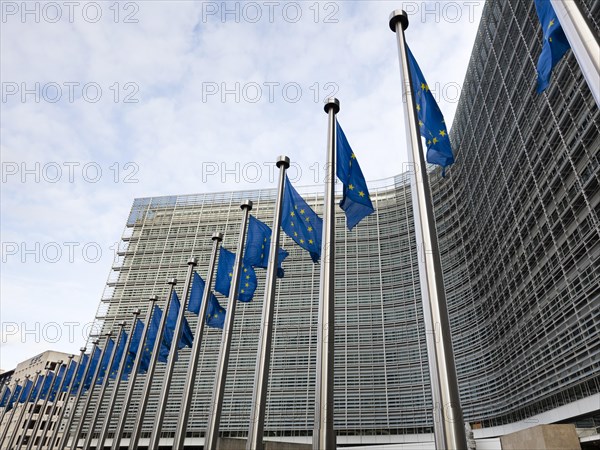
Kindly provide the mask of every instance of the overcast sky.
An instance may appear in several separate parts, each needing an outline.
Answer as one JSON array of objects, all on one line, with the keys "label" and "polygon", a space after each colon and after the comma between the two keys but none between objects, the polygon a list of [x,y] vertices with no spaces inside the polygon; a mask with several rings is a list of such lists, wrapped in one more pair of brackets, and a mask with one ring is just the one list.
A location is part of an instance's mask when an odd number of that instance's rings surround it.
[{"label": "overcast sky", "polygon": [[268,169],[279,153],[288,155],[294,165],[296,185],[320,184],[325,153],[327,119],[321,104],[331,94],[341,99],[339,119],[369,181],[399,174],[407,157],[396,41],[387,24],[390,11],[403,7],[411,15],[407,39],[449,124],[453,119],[484,1],[350,1],[328,2],[142,2],[2,2],[0,69],[2,85],[1,116],[1,233],[2,249],[0,317],[1,324],[0,369],[11,369],[21,361],[49,349],[76,353],[85,340],[104,288],[118,242],[134,198],[141,197],[274,187]]}]

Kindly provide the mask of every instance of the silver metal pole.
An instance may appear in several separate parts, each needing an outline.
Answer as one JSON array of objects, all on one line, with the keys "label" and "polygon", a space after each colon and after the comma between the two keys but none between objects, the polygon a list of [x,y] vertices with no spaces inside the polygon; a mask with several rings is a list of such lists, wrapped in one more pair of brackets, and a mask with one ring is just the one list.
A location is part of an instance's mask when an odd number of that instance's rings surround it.
[{"label": "silver metal pole", "polygon": [[[89,373],[91,362],[99,342],[100,341],[94,339],[91,354],[83,374],[73,402],[73,405],[64,431],[58,446],[59,450],[63,450],[65,447],[69,436],[69,432],[73,422],[80,399],[83,394],[85,381]],[[54,431],[49,447],[52,448],[58,436],[60,424],[65,415],[69,399],[73,392],[75,377],[74,376],[66,399],[61,412],[61,416]],[[81,365],[86,348],[82,347],[80,350],[80,356],[79,363]]]},{"label": "silver metal pole", "polygon": [[[52,419],[54,416],[57,406],[59,400],[65,386],[69,369],[73,363],[74,355],[68,355],[68,362],[65,366],[65,370],[64,374],[57,391],[48,415],[48,419],[40,437],[39,443],[43,445],[44,440],[52,424]],[[55,421],[55,426],[59,426],[59,423]]]},{"label": "silver metal pole", "polygon": [[[53,390],[57,380],[57,376],[59,373],[63,363],[63,360],[59,360],[56,365],[53,378],[49,387],[49,390],[46,395],[41,406],[40,411],[38,414],[38,418],[35,423],[33,429],[30,440],[27,445],[26,450],[30,450],[33,448],[33,444],[35,440],[36,435],[39,431],[42,422],[42,418],[46,409],[49,398]],[[40,437],[39,446],[42,447],[43,443],[42,437]],[[50,422],[52,416],[49,415],[46,424]],[[33,412],[31,413],[30,418],[33,416]],[[68,357],[72,359],[72,356]],[[61,383],[62,386],[62,380]]]},{"label": "silver metal pole", "polygon": [[600,43],[574,0],[550,0],[564,32],[581,69],[583,75],[595,100],[596,104],[600,107]]},{"label": "silver metal pole", "polygon": [[211,294],[212,283],[219,246],[223,238],[223,234],[219,232],[215,232],[212,236],[213,244],[206,281],[199,312],[194,339],[189,362],[185,386],[181,406],[181,416],[178,423],[173,445],[173,450],[183,450],[190,411],[200,355],[201,343],[205,324],[209,298]]},{"label": "silver metal pole", "polygon": [[[126,323],[125,321],[121,321],[119,324],[117,339],[115,343],[108,362],[102,382],[94,410],[92,416],[92,418],[89,422],[88,432],[85,439],[83,447],[86,450],[90,448],[95,426],[98,421],[99,416],[102,405],[107,387],[110,381],[110,374],[115,361],[117,352],[123,338],[122,333]],[[124,353],[120,356],[123,357]]]},{"label": "silver metal pole", "polygon": [[188,269],[185,280],[183,294],[174,331],[163,380],[162,388],[159,400],[157,413],[154,420],[155,425],[151,436],[149,448],[159,449],[160,435],[165,414],[172,378],[174,372],[178,349],[178,346],[182,330],[186,307],[189,296],[190,285],[194,270],[198,262],[197,258],[192,257],[188,261]]},{"label": "silver metal pole", "polygon": [[[105,344],[100,353],[99,360],[92,377],[91,382],[78,424],[77,425],[73,440],[70,447],[71,450],[76,449],[81,435],[86,416],[91,405],[92,396],[102,365],[108,342],[113,332],[109,332],[105,334],[106,337]],[[73,410],[72,414],[74,415],[77,411]],[[111,369],[108,366],[107,371]],[[80,394],[84,394],[82,390]],[[89,427],[93,427],[92,423]],[[115,349],[113,346],[113,352]]]},{"label": "silver metal pole", "polygon": [[233,331],[233,322],[237,300],[241,270],[249,213],[253,205],[252,201],[246,200],[240,206],[243,211],[243,215],[236,256],[232,277],[223,333],[220,353],[216,371],[215,383],[205,439],[204,450],[217,450],[218,438],[218,430],[220,422],[222,405],[226,379],[231,342]]},{"label": "silver metal pole", "polygon": [[[18,400],[20,396],[20,391],[19,394],[15,399],[12,405],[11,411],[10,415],[0,436],[0,448],[5,448],[3,444],[13,419],[18,405]],[[15,391],[19,383],[20,379],[15,379],[14,389]],[[29,375],[25,375],[25,386],[28,379],[29,379]],[[9,399],[9,402],[13,398],[14,390]]]},{"label": "silver metal pole", "polygon": [[[134,317],[126,346],[123,353],[109,401],[108,406],[103,425],[101,428],[99,437],[96,446],[95,445],[96,450],[101,450],[103,449],[110,425],[111,416],[112,416],[116,402],[119,388],[125,365],[127,361],[133,335],[137,322],[138,317],[140,313],[140,309],[136,309],[132,312]],[[123,403],[123,408],[126,409],[128,405]]]},{"label": "silver metal pole", "polygon": [[407,14],[401,10],[396,10],[390,14],[389,26],[397,35],[402,86],[408,90],[404,104],[408,146],[411,150],[408,155],[410,163],[415,169],[411,177],[411,191],[413,203],[417,248],[422,250],[425,272],[420,271],[421,290],[424,302],[428,298],[435,335],[434,344],[441,398],[441,411],[443,423],[445,448],[449,450],[465,449],[467,446],[458,386],[442,270],[430,189],[418,123],[416,108],[408,64],[404,32],[409,23]]},{"label": "silver metal pole", "polygon": [[145,324],[139,344],[138,351],[135,358],[133,367],[129,377],[128,386],[123,403],[123,407],[121,411],[120,417],[117,423],[117,428],[114,435],[112,446],[112,450],[119,450],[120,442],[126,422],[130,403],[132,398],[136,380],[147,336],[150,322],[155,303],[158,299],[158,296],[154,296],[149,299],[150,304],[146,314]]},{"label": "silver metal pole", "polygon": [[[49,375],[51,371],[49,367],[47,361],[44,375],[34,399],[32,401],[32,406],[30,411],[26,419],[22,428],[23,431],[17,443],[17,447],[16,448],[20,449],[24,444],[25,438],[31,422],[35,408],[40,400],[43,388]],[[34,435],[29,436],[33,439]]]},{"label": "silver metal pole", "polygon": [[[7,412],[7,408],[10,401],[12,399],[13,391],[10,391],[5,407],[4,407],[0,416],[0,425],[2,424],[5,416]],[[4,386],[0,399],[4,397],[4,394],[5,396],[8,389],[9,391],[10,382],[7,381]],[[0,446],[1,444],[3,439],[2,438],[4,434],[4,429],[0,435]],[[17,384],[15,381],[15,386],[16,388]],[[15,408],[10,408],[13,409]]]},{"label": "silver metal pole", "polygon": [[284,193],[285,174],[290,165],[290,159],[283,155],[278,157],[276,164],[280,171],[278,189],[275,207],[267,270],[261,329],[258,345],[257,360],[255,372],[255,378],[249,434],[246,447],[247,450],[263,450],[263,443],[264,425],[269,372],[275,303],[276,283],[281,221],[282,217],[282,205]]},{"label": "silver metal pole", "polygon": [[[31,388],[27,394],[25,402],[20,405],[20,409],[18,417],[12,432],[6,449],[13,449],[13,445],[17,434],[21,428],[20,424],[23,418],[24,413],[27,408],[27,406],[31,399],[32,393],[34,389],[38,379],[41,372],[40,370],[37,370]],[[24,434],[27,430],[22,430]],[[18,407],[18,404],[14,407]],[[25,377],[28,378],[28,376]]]},{"label": "silver metal pole", "polygon": [[335,280],[335,201],[336,155],[337,144],[336,133],[336,115],[340,109],[340,101],[335,98],[327,98],[324,110],[328,115],[328,128],[325,191],[323,213],[323,228],[319,300],[319,312],[317,338],[317,357],[315,403],[315,418],[313,436],[313,450],[336,449],[336,438],[334,427],[334,354],[335,340],[334,336],[335,304],[334,300]]},{"label": "silver metal pole", "polygon": [[[137,450],[143,424],[145,414],[148,404],[150,393],[158,359],[168,313],[174,288],[177,283],[177,279],[173,278],[168,280],[170,287],[166,300],[151,356],[144,386],[141,397],[138,413],[136,417],[132,434],[129,445],[129,450]],[[149,326],[149,321],[146,325]]]}]

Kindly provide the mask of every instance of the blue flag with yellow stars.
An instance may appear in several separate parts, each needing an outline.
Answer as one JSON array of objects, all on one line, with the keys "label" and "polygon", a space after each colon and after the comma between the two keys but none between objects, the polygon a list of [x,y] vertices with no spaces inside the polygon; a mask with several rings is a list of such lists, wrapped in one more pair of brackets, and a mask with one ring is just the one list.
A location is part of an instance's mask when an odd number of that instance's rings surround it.
[{"label": "blue flag with yellow stars", "polygon": [[420,130],[420,134],[426,139],[427,149],[426,159],[428,163],[442,166],[442,175],[445,176],[445,168],[454,163],[454,158],[444,118],[435,99],[432,94],[426,81],[411,51],[407,45],[407,51],[416,106]]},{"label": "blue flag with yellow stars", "polygon": [[543,31],[543,44],[537,67],[538,78],[537,93],[540,94],[548,87],[552,71],[555,66],[569,49],[570,45],[550,1],[548,0],[535,0],[535,4],[537,12]]},{"label": "blue flag with yellow stars", "polygon": [[117,347],[115,351],[115,356],[109,372],[109,378],[114,379],[116,378],[119,368],[121,362],[126,349],[128,336],[124,330],[121,330],[120,337],[118,341]]},{"label": "blue flag with yellow stars", "polygon": [[208,301],[209,301],[206,315],[206,325],[210,327],[223,329],[225,320],[226,310],[222,308],[214,294],[211,294]]},{"label": "blue flag with yellow stars", "polygon": [[[75,374],[72,380],[72,387],[71,394],[75,396],[80,386],[83,381],[83,377],[88,364],[91,360],[89,354],[84,354],[82,360],[78,362]],[[64,390],[65,391],[69,390],[65,385]]]},{"label": "blue flag with yellow stars", "polygon": [[110,358],[114,349],[115,345],[113,338],[109,338],[106,344],[106,347],[100,364],[100,368],[96,382],[96,384],[102,384],[107,370],[111,371],[108,366],[109,366]]},{"label": "blue flag with yellow stars", "polygon": [[54,373],[50,372],[45,376],[40,376],[33,391],[31,396],[30,401],[36,401],[36,399],[45,399],[48,394],[54,378]]},{"label": "blue flag with yellow stars", "polygon": [[143,332],[144,326],[143,322],[137,317],[133,331],[131,335],[130,342],[126,356],[126,359],[122,375],[122,379],[127,379],[132,370],[138,350],[140,345]]},{"label": "blue flag with yellow stars", "polygon": [[155,345],[157,336],[160,328],[160,324],[163,312],[161,308],[156,305],[154,305],[153,311],[144,345],[143,344],[142,354],[138,371],[140,373],[146,373],[149,367],[152,353]]},{"label": "blue flag with yellow stars", "polygon": [[14,403],[17,402],[20,397],[23,388],[24,387],[19,384],[17,385],[16,385],[8,402],[6,406],[6,411],[8,411],[13,408]]},{"label": "blue flag with yellow stars", "polygon": [[[64,380],[61,392],[63,392],[68,391],[69,387],[74,380],[75,375],[76,376],[78,369],[79,365],[76,361],[72,360],[69,366],[64,375]],[[61,386],[58,386],[57,388],[57,389]],[[88,355],[84,355],[84,357],[86,356]]]},{"label": "blue flag with yellow stars", "polygon": [[[220,305],[214,293],[210,293],[208,301],[208,306],[206,312],[206,324],[211,327],[222,329],[224,325],[225,311]],[[205,288],[205,282],[195,271],[190,295],[190,300],[188,304],[188,310],[197,315],[200,313],[200,309],[202,298]]]},{"label": "blue flag with yellow stars", "polygon": [[27,383],[22,387],[18,400],[19,403],[25,403],[27,400],[27,398],[33,387],[33,381],[29,379],[25,382]]},{"label": "blue flag with yellow stars", "polygon": [[1,399],[0,400],[0,407],[6,407],[11,396],[11,392],[10,388],[6,388],[8,389],[5,389]]},{"label": "blue flag with yellow stars", "polygon": [[[268,225],[250,215],[247,234],[246,248],[244,254],[244,262],[252,266],[266,269],[268,264],[268,260],[270,248],[270,242],[272,231]],[[277,278],[284,278],[284,270],[282,267],[283,260],[290,254],[285,250],[279,247],[277,265]]]},{"label": "blue flag with yellow stars", "polygon": [[102,351],[97,345],[92,356],[90,356],[89,364],[89,370],[83,381],[84,389],[89,389],[91,385],[96,369],[100,363],[100,359]]},{"label": "blue flag with yellow stars", "polygon": [[[215,284],[215,290],[227,297],[229,296],[232,279],[233,275],[233,271],[236,255],[223,247],[221,247],[220,251]],[[256,274],[252,266],[246,262],[242,261],[238,300],[244,302],[250,302],[252,299],[257,286],[257,279]]]},{"label": "blue flag with yellow stars", "polygon": [[337,152],[337,163],[336,172],[337,176],[343,184],[343,196],[339,206],[345,211],[348,230],[351,230],[355,226],[365,217],[373,213],[374,209],[369,194],[366,182],[355,155],[350,146],[340,124],[336,120]]},{"label": "blue flag with yellow stars", "polygon": [[323,221],[308,205],[305,201],[294,188],[286,175],[285,186],[282,209],[282,230],[301,247],[309,252],[314,263],[318,263],[321,253],[322,231]]},{"label": "blue flag with yellow stars", "polygon": [[[158,361],[166,362],[171,348],[180,308],[180,301],[175,291],[173,291],[165,325],[164,333],[160,348]],[[193,335],[187,319],[184,316],[181,331],[181,336],[178,343],[178,349],[181,349],[187,346],[191,348],[193,343]]]},{"label": "blue flag with yellow stars", "polygon": [[59,368],[58,372],[55,377],[55,380],[51,387],[49,391],[48,397],[49,401],[54,401],[60,385],[65,375],[67,369],[66,365],[62,364]]}]

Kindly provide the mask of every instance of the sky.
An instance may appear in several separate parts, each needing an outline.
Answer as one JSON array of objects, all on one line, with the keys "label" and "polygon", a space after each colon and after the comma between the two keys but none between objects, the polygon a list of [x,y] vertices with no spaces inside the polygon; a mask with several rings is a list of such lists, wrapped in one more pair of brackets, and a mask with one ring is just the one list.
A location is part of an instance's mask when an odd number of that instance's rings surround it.
[{"label": "sky", "polygon": [[448,122],[452,122],[485,1],[351,1],[251,2],[134,1],[126,2],[39,2],[1,1],[0,33],[0,145],[2,169],[0,219],[2,251],[0,278],[0,369],[9,370],[24,360],[49,349],[75,354],[86,341],[134,198],[276,187],[272,174],[277,155],[285,154],[293,161],[288,176],[297,185],[318,185],[323,183],[327,125],[323,102],[332,95],[341,100],[339,119],[368,181],[403,173],[407,156],[396,38],[387,23],[393,9],[405,9],[411,22],[405,36]]}]

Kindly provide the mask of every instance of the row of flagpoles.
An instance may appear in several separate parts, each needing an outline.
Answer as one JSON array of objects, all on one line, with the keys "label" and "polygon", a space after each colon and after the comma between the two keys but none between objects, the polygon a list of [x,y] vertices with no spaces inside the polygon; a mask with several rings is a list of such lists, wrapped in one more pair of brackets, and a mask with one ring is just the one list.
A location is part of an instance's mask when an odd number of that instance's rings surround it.
[{"label": "row of flagpoles", "polygon": [[[289,182],[286,173],[291,161],[285,156],[278,157],[279,176],[272,228],[250,215],[252,201],[241,203],[243,213],[236,254],[220,246],[224,234],[215,231],[206,283],[195,270],[197,258],[189,258],[181,304],[175,289],[178,280],[170,279],[164,310],[157,306],[158,297],[150,298],[145,320],[140,320],[137,309],[127,332],[127,322],[118,323],[114,341],[111,331],[106,334],[103,346],[95,339],[89,355],[83,347],[76,362],[71,355],[67,363],[60,361],[55,368],[3,387],[0,397],[1,421],[8,419],[0,435],[1,448],[21,448],[25,440],[25,431],[17,439],[18,429],[8,436],[8,429],[18,409],[17,425],[21,423],[26,408],[14,408],[15,404],[41,403],[41,415],[51,401],[49,417],[53,417],[57,407],[56,398],[63,393],[74,400],[60,440],[58,431],[65,418],[66,407],[61,409],[47,445],[49,449],[77,448],[86,422],[89,426],[82,445],[85,450],[90,448],[110,379],[114,381],[95,449],[103,449],[113,422],[115,426],[111,449],[117,450],[120,445],[138,375],[146,374],[129,444],[129,450],[137,449],[158,362],[165,363],[165,368],[149,449],[158,448],[162,426],[178,351],[187,346],[191,350],[173,449],[183,450],[205,325],[223,330],[204,448],[216,450],[237,300],[247,302],[252,300],[257,284],[256,268],[267,269],[247,450],[262,450],[277,278],[284,278],[282,263],[288,253],[279,246],[281,229],[311,256],[314,263],[321,261],[313,449],[336,449],[333,403],[335,214],[335,174],[343,185],[342,207],[350,230],[374,210],[363,174],[336,116],[340,109],[339,100],[331,98],[324,105],[328,120],[326,185],[322,220],[310,207]],[[407,14],[399,10],[391,13],[389,26],[397,35],[402,83],[410,94],[404,101],[409,161],[415,169],[411,179],[417,245],[425,250],[418,263],[426,329],[436,330],[436,336],[427,333],[427,346],[432,388],[436,449],[464,449],[466,444],[430,190],[425,161],[440,165],[443,170],[455,161],[442,114],[414,57],[405,42],[404,31],[408,26]],[[548,86],[552,69],[569,48],[569,41],[562,30],[556,14],[547,1],[534,0],[544,31],[544,45],[538,64],[538,93]],[[26,448],[32,450],[35,436],[41,431],[41,443],[51,431],[51,419],[44,424],[38,419]],[[122,381],[128,383],[119,417],[113,415]],[[184,314],[186,309],[197,315],[195,338]],[[227,309],[222,308],[212,290],[213,277],[216,291],[228,297]],[[420,137],[426,138],[427,156],[425,160]],[[600,70],[591,71],[585,80],[594,79]],[[581,29],[570,21],[569,29]],[[598,61],[588,55],[592,67]],[[30,414],[23,430],[29,429]],[[598,103],[597,91],[590,86]]]}]

